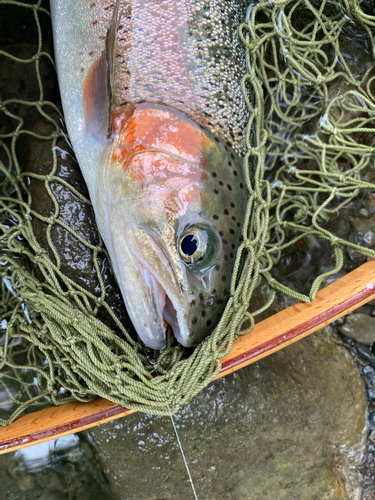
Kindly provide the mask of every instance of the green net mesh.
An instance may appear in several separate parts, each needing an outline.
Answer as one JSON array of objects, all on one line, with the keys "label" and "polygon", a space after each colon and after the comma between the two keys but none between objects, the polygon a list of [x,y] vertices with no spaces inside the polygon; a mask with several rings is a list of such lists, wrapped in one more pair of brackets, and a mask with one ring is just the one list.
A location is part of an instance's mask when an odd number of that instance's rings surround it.
[{"label": "green net mesh", "polygon": [[[227,354],[237,336],[250,332],[257,318],[269,308],[278,292],[303,301],[313,300],[323,281],[341,271],[348,248],[367,258],[375,256],[375,250],[340,237],[331,222],[349,206],[375,190],[373,166],[375,138],[375,18],[371,1],[347,0],[262,0],[250,6],[247,21],[238,28],[247,54],[247,73],[243,79],[243,92],[252,116],[247,129],[245,166],[250,197],[228,303],[215,331],[195,349],[182,349],[169,331],[167,347],[157,358],[137,338],[128,319],[112,274],[105,248],[96,229],[88,195],[64,130],[53,65],[48,7],[41,0],[35,3],[0,0],[0,19],[20,19],[8,30],[2,28],[0,58],[0,322],[0,425],[7,425],[24,411],[33,411],[46,402],[61,404],[74,400],[89,401],[99,395],[130,408],[156,414],[169,414],[177,411],[217,375],[221,367],[220,359]],[[311,235],[326,242],[333,256],[332,265],[312,280],[307,291],[292,288],[277,278],[276,265],[289,249]],[[249,308],[261,284],[267,288],[267,297],[260,306]]]}]

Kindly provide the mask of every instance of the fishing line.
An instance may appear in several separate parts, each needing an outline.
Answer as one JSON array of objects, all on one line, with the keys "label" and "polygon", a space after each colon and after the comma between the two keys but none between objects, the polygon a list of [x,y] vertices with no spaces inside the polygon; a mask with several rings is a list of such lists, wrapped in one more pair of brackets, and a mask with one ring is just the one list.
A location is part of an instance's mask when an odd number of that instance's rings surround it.
[{"label": "fishing line", "polygon": [[[192,477],[190,471],[182,446],[177,430],[173,416],[174,415],[170,415],[170,416],[173,426],[175,433],[179,446],[188,475],[191,486],[194,494],[195,500],[199,500],[195,489]],[[168,410],[170,411],[169,406],[167,401]]]},{"label": "fishing line", "polygon": [[[187,461],[182,446],[177,429],[173,416],[174,415],[170,415],[170,416],[174,430],[177,440],[181,453],[185,466],[193,492],[195,500],[199,500],[193,481]],[[157,362],[156,364],[157,359],[154,361],[150,359],[146,352],[145,353],[147,358],[154,368],[157,374],[158,373]],[[170,411],[170,409],[167,398],[166,399],[166,400],[168,411]],[[155,351],[154,349],[154,356],[161,352],[159,351]]]}]

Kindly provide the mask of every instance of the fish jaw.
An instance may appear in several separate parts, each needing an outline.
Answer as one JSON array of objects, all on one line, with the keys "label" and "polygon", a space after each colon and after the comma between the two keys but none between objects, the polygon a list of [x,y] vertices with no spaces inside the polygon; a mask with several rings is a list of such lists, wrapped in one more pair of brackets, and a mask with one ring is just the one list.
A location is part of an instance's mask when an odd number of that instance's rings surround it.
[{"label": "fish jaw", "polygon": [[[172,327],[175,337],[183,344],[188,335],[187,317],[189,300],[187,292],[180,283],[178,277],[181,273],[181,268],[176,270],[171,260],[153,237],[146,231],[135,224],[131,223],[127,225],[125,238],[135,263],[142,271],[142,276],[137,285],[138,287],[137,293],[142,296],[142,300],[150,309],[155,304],[153,313],[154,319],[154,324],[161,325],[164,330],[164,347],[165,345],[165,320]],[[136,318],[134,325],[141,337],[141,329]],[[160,326],[157,331],[159,337]]]},{"label": "fish jaw", "polygon": [[[194,305],[198,297],[190,291],[188,277],[181,263],[176,270],[171,257],[167,255],[155,238],[145,229],[134,223],[130,222],[119,232],[119,224],[115,224],[116,229],[112,230],[113,244],[111,253],[115,264],[115,271],[128,313],[139,336],[146,345],[157,350],[163,350],[166,345],[166,323],[171,326],[174,335],[179,343],[186,347],[195,346],[208,332],[208,327],[192,330],[192,320],[195,315]],[[182,283],[178,279],[182,272],[183,276]]]},{"label": "fish jaw", "polygon": [[172,265],[161,247],[149,233],[133,222],[123,224],[115,219],[109,248],[118,281],[127,310],[134,326],[139,336],[146,345],[154,349],[161,350],[165,348],[166,342],[166,330],[165,321],[170,324],[177,339],[183,344],[188,335],[187,316],[187,309],[188,299],[186,291],[182,289]]}]

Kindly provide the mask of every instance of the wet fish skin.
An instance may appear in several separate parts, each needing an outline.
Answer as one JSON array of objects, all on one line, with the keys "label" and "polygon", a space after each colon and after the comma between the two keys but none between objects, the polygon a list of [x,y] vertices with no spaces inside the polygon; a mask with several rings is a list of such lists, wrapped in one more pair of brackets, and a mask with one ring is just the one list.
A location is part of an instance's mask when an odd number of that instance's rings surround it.
[{"label": "wet fish skin", "polygon": [[[245,71],[243,57],[235,53],[229,60],[230,73],[222,71],[221,49],[228,59],[228,48],[216,42],[210,46],[199,23],[212,12],[212,3],[219,4],[224,2],[182,1],[175,4],[175,28],[166,33],[173,38],[169,44],[163,39],[160,24],[171,3],[160,0],[127,1],[122,3],[122,15],[119,21],[119,40],[113,61],[109,126],[112,137],[107,141],[107,123],[100,123],[101,109],[106,109],[104,97],[96,93],[103,84],[96,84],[103,58],[105,27],[109,25],[114,6],[107,2],[67,1],[51,0],[52,14],[59,79],[67,125],[78,160],[88,185],[99,228],[111,256],[112,263],[130,316],[143,342],[157,350],[165,346],[164,318],[170,323],[178,340],[185,346],[193,346],[213,328],[229,294],[229,283],[241,232],[247,197],[241,159],[234,149],[242,151],[241,135],[244,117],[242,99],[233,100],[223,77],[231,75],[235,94],[238,98],[239,78]],[[195,231],[199,241],[205,240],[205,252],[198,262],[185,262],[181,253],[181,244],[189,231]],[[227,25],[230,41],[237,40],[233,21],[244,9],[244,2],[232,0],[220,12],[228,17],[228,5],[233,19]],[[148,13],[149,34],[145,37],[141,12]],[[167,66],[161,64],[157,52],[166,54]],[[230,115],[223,112],[222,97],[226,98],[226,108]],[[151,53],[145,60],[142,51],[147,47]],[[123,18],[137,24],[130,28]],[[125,29],[131,40],[124,39]],[[155,43],[147,44],[151,37]]]},{"label": "wet fish skin", "polygon": [[[238,36],[238,25],[245,20],[248,0],[122,0],[120,4],[121,16],[115,50],[115,60],[112,91],[113,106],[144,101],[163,103],[179,110],[232,146],[242,156],[244,151],[244,135],[249,115],[241,92],[241,79],[245,72],[245,52]],[[55,50],[59,75],[65,74],[59,80],[65,110],[71,110],[66,116],[67,123],[74,121],[77,125],[83,114],[80,91],[87,73],[103,52],[105,37],[111,20],[115,2],[111,0],[51,0]]]}]

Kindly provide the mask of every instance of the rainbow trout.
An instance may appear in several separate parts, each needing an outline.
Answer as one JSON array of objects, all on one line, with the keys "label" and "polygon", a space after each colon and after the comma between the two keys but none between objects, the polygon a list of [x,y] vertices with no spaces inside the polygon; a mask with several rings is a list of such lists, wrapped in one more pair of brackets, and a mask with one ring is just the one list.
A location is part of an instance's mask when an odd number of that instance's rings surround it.
[{"label": "rainbow trout", "polygon": [[108,0],[51,0],[55,53],[61,95],[68,131],[94,207],[98,227],[111,257],[113,268],[132,322],[144,343],[155,349],[164,349],[166,339],[166,322],[170,325],[177,340],[185,346],[194,346],[216,326],[228,297],[231,276],[240,239],[247,199],[242,160],[244,137],[248,114],[241,92],[240,80],[245,73],[245,54],[238,37],[238,25],[245,19],[246,3],[242,0],[122,0],[115,3]]}]

